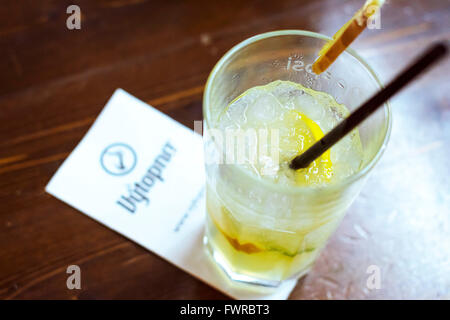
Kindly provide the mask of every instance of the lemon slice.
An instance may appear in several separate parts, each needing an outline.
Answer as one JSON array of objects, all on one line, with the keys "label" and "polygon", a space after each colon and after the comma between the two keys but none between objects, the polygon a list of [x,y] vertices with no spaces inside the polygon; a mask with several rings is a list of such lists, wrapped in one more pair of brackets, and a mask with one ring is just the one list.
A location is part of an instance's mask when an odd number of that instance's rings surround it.
[{"label": "lemon slice", "polygon": [[333,40],[329,41],[319,52],[319,56],[312,66],[312,70],[317,74],[319,74],[326,70],[336,59],[366,27],[368,19],[381,8],[385,0],[367,0],[363,7],[333,36]]},{"label": "lemon slice", "polygon": [[[282,145],[281,148],[289,148],[300,154],[304,152],[316,142],[322,138],[324,134],[319,125],[304,114],[296,110],[292,110],[285,115],[285,124],[289,129],[290,127],[288,137],[282,142],[286,145]],[[333,174],[332,163],[330,157],[330,150],[327,150],[322,156],[312,162],[308,168],[296,170],[295,175],[297,185],[302,185],[316,183],[329,182]]]}]

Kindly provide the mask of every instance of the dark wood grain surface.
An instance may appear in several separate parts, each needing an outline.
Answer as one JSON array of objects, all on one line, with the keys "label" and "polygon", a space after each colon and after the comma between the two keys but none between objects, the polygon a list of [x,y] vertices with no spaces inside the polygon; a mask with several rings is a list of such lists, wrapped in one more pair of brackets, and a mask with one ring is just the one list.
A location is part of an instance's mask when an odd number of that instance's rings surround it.
[{"label": "dark wood grain surface", "polygon": [[[209,1],[79,0],[3,0],[0,11],[0,299],[101,299],[105,298],[142,299],[205,299],[226,298],[222,294],[174,267],[151,253],[45,193],[44,187],[58,167],[81,139],[115,89],[120,87],[191,128],[194,120],[202,119],[201,102],[205,80],[215,63],[232,46],[254,34],[280,29],[304,29],[332,35],[364,1],[353,0]],[[340,227],[330,241],[311,273],[301,281],[291,295],[291,299],[375,299],[379,298],[450,299],[450,64],[448,59],[392,100],[394,123],[389,147]],[[381,13],[381,30],[366,30],[353,46],[370,63],[385,83],[428,44],[436,40],[450,38],[450,1],[425,1],[389,0]],[[82,268],[82,290],[67,290],[66,267],[75,263]],[[66,8],[71,4],[79,4],[82,14],[81,30],[68,30]],[[381,290],[367,289],[367,267],[376,264],[381,270]]]}]

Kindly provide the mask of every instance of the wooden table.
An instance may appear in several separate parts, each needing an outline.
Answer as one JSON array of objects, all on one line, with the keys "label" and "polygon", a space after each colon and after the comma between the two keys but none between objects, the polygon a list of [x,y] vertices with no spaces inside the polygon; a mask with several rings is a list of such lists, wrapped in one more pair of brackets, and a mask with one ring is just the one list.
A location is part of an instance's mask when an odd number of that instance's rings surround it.
[{"label": "wooden table", "polygon": [[[233,45],[257,33],[280,29],[305,29],[332,35],[363,2],[338,0],[308,1],[162,1],[126,0],[28,1],[4,0],[0,9],[0,296],[7,299],[100,299],[104,298],[145,299],[217,299],[225,296],[44,192],[44,187],[59,166],[81,139],[115,89],[121,87],[191,128],[194,120],[202,119],[202,92],[208,74],[220,57]],[[310,274],[300,282],[291,295],[291,299],[352,299],[403,298],[450,299],[450,87],[449,83],[450,64],[447,60],[392,100],[394,119],[391,141],[385,154]],[[425,46],[433,41],[450,37],[450,2],[443,0],[421,1],[389,0],[381,13],[381,30],[367,30],[353,45],[386,82]],[[67,290],[66,267],[75,263],[82,268],[82,290]],[[74,3],[80,6],[82,14],[81,30],[68,30],[66,8]],[[370,290],[366,285],[369,265],[377,265],[381,271],[381,289]]]}]

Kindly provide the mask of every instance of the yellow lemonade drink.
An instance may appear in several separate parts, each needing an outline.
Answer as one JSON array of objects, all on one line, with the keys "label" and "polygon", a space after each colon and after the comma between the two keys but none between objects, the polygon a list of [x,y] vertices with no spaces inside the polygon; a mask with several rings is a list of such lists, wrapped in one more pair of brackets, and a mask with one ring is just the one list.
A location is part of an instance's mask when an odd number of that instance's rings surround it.
[{"label": "yellow lemonade drink", "polygon": [[[308,168],[295,171],[289,168],[290,160],[303,152],[350,113],[345,106],[336,102],[334,98],[326,93],[311,90],[291,81],[275,81],[265,85],[251,88],[233,100],[218,118],[219,129],[226,134],[239,132],[245,136],[240,141],[246,152],[239,162],[235,156],[232,163],[225,163],[219,166],[217,173],[207,171],[207,176],[215,178],[207,180],[207,240],[216,258],[227,264],[228,272],[249,276],[269,286],[307,271],[339,221],[344,209],[339,203],[333,206],[333,214],[325,214],[330,210],[322,197],[299,200],[287,195],[277,194],[276,189],[294,188],[307,188],[312,191],[350,176],[361,167],[363,155],[360,138],[357,129],[350,133],[334,147],[312,163]],[[248,178],[253,176],[263,183],[271,184],[274,188],[267,190],[252,185]],[[250,148],[263,146],[272,152],[250,155]],[[268,133],[261,138],[260,132]],[[229,152],[237,150],[233,148]]]},{"label": "yellow lemonade drink", "polygon": [[240,282],[270,287],[277,287],[286,279],[299,277],[308,271],[343,217],[347,209],[359,193],[371,170],[379,159],[388,141],[391,125],[390,109],[387,104],[313,162],[308,168],[295,171],[289,168],[289,161],[306,150],[345,118],[380,88],[380,82],[365,61],[349,48],[323,73],[315,74],[312,67],[318,53],[331,39],[319,34],[298,30],[283,30],[257,35],[244,41],[234,47],[219,60],[208,78],[203,98],[205,163],[206,167],[206,230],[204,240],[207,251],[215,263],[234,284]]}]

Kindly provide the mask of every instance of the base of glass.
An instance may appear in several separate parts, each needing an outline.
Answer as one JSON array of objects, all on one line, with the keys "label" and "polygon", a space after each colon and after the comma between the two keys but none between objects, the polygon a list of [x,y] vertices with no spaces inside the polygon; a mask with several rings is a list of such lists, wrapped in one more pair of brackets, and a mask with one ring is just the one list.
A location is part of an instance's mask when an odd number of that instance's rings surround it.
[{"label": "base of glass", "polygon": [[203,242],[207,253],[213,261],[220,269],[232,283],[242,284],[256,288],[259,287],[259,288],[274,289],[279,287],[284,281],[294,279],[299,279],[304,276],[309,272],[310,268],[307,268],[285,280],[271,280],[258,278],[235,272],[220,252],[217,251],[208,240],[207,234],[203,238]]}]

